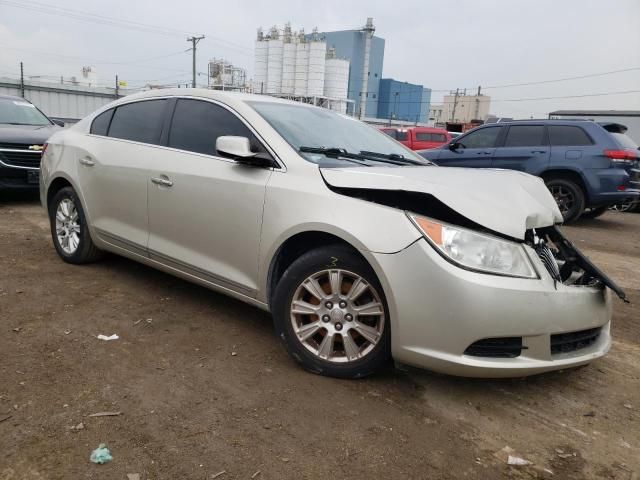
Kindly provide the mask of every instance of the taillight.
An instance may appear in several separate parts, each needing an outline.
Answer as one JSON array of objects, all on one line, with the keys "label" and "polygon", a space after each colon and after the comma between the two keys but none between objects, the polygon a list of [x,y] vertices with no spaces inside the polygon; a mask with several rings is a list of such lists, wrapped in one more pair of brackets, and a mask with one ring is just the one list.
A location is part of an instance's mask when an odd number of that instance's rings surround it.
[{"label": "taillight", "polygon": [[638,159],[637,154],[634,150],[620,149],[622,150],[614,150],[608,149],[603,151],[604,156],[616,162],[625,163],[631,163]]}]

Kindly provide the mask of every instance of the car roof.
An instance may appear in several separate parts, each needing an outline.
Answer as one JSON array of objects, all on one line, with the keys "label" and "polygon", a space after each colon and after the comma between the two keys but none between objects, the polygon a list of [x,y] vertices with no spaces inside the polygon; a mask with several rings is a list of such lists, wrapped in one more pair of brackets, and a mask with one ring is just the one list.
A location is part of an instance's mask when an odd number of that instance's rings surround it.
[{"label": "car roof", "polygon": [[538,124],[545,124],[568,125],[583,124],[587,123],[590,124],[594,124],[594,122],[590,120],[584,119],[525,119],[521,120],[515,120],[506,122],[494,123],[487,123],[480,126],[496,126],[515,125]]},{"label": "car roof", "polygon": [[167,89],[155,89],[122,97],[119,101],[113,104],[127,103],[131,101],[159,97],[185,97],[183,96],[206,98],[216,100],[226,104],[232,105],[236,103],[257,102],[288,104],[299,106],[307,106],[312,108],[313,106],[302,103],[266,95],[205,89],[201,88],[169,88]]}]

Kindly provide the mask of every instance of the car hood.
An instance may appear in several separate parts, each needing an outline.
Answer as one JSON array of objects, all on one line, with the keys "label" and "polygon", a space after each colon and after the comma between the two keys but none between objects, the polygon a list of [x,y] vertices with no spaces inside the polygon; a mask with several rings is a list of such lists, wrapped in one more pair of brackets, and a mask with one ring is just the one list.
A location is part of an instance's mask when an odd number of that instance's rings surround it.
[{"label": "car hood", "polygon": [[62,129],[60,126],[54,125],[46,125],[42,126],[32,125],[20,125],[0,124],[0,143],[10,143],[33,144],[41,145],[46,142],[49,137],[54,133]]},{"label": "car hood", "polygon": [[524,173],[510,170],[490,169],[478,169],[430,166],[424,167],[406,167],[321,168],[321,173],[326,182],[331,186],[342,188],[416,192],[430,194],[460,214],[480,225],[499,233],[518,239],[524,239],[526,230],[550,226],[562,222],[563,218],[552,196],[541,179]]}]

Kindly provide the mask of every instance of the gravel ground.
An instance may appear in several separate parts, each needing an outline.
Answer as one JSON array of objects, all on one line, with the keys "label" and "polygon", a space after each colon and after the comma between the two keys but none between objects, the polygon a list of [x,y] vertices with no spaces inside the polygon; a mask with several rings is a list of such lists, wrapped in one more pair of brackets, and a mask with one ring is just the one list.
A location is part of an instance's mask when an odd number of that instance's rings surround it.
[{"label": "gravel ground", "polygon": [[[389,370],[362,381],[342,381],[310,375],[295,366],[273,335],[270,315],[244,304],[114,255],[100,263],[79,267],[64,264],[56,255],[50,240],[46,216],[33,196],[5,195],[0,200],[0,479],[128,479],[127,474],[139,474],[139,479],[173,479],[454,478],[487,479],[508,478],[637,479],[640,474],[640,322],[640,215],[611,213],[564,229],[577,245],[627,290],[633,304],[614,303],[613,346],[609,355],[587,367],[521,379],[495,381],[462,379],[416,370]],[[89,463],[89,454],[101,443],[107,443],[114,458],[104,466]],[[507,465],[499,452],[507,445],[533,464],[519,467]],[[97,334],[119,334],[118,341],[99,341]],[[90,417],[95,412],[121,412],[116,416]]]}]

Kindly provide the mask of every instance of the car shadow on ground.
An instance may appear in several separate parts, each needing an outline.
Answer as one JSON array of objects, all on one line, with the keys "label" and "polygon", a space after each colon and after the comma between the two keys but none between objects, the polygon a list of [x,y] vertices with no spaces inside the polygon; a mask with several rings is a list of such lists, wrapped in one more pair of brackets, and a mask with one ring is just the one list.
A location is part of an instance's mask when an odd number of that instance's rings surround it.
[{"label": "car shadow on ground", "polygon": [[23,205],[39,203],[40,202],[39,193],[37,190],[0,190],[0,207],[14,205]]}]

